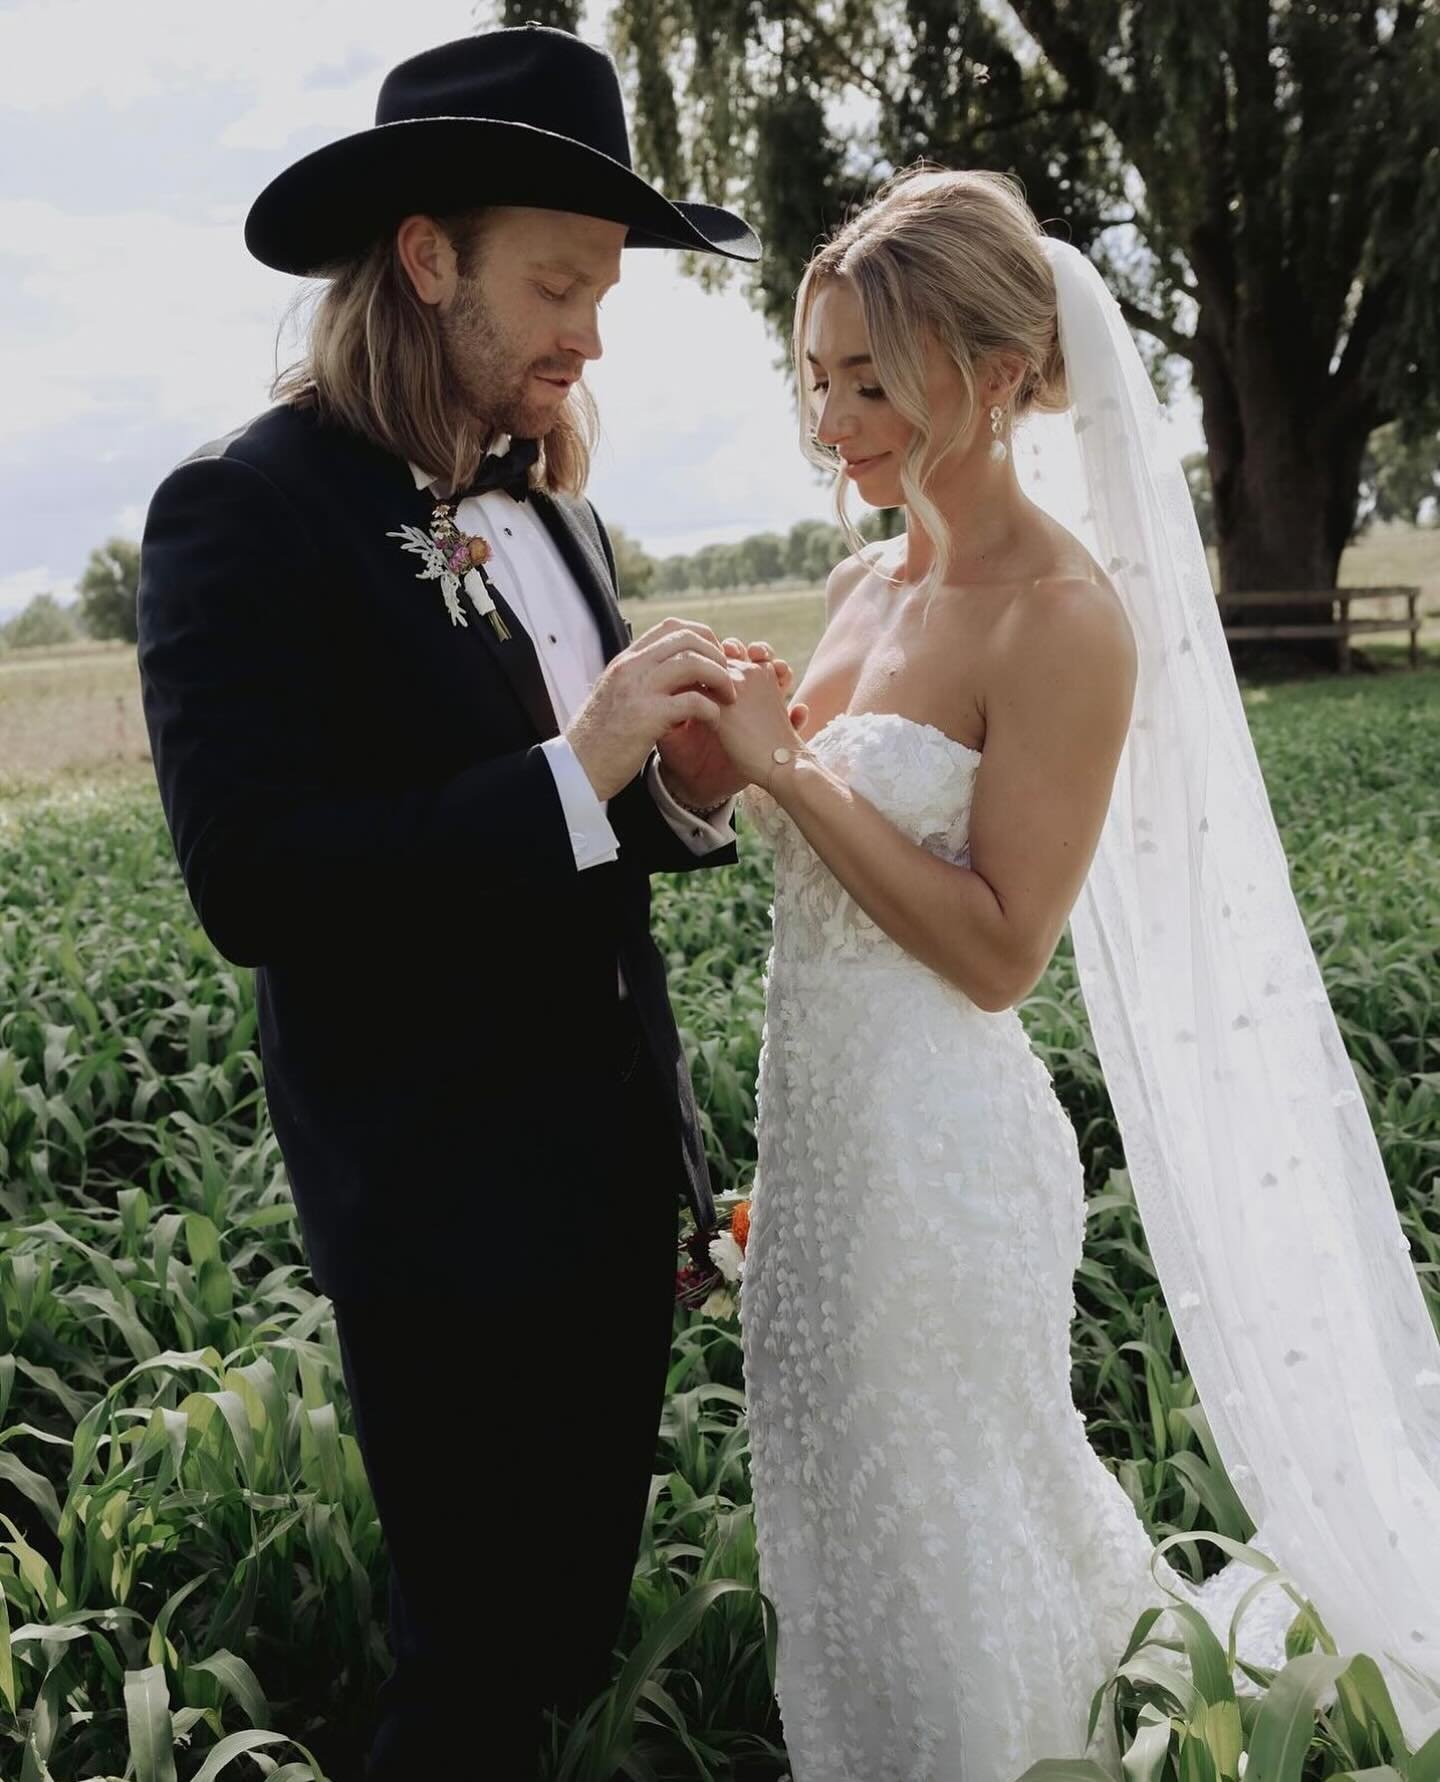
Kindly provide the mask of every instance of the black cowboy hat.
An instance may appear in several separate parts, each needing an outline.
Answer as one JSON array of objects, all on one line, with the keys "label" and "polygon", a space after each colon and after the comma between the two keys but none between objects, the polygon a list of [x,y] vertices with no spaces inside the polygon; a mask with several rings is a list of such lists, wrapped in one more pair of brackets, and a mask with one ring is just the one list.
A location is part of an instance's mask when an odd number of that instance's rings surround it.
[{"label": "black cowboy hat", "polygon": [[669,200],[633,172],[618,75],[609,55],[565,31],[532,25],[479,34],[437,46],[400,63],[384,79],[377,102],[375,126],[311,152],[277,176],[254,201],[245,224],[245,243],[255,258],[281,271],[312,277],[362,251],[414,211],[437,215],[490,205],[515,205],[569,211],[630,225],[626,247],[668,247],[711,252],[747,262],[759,259],[760,241],[741,217],[715,206]]}]

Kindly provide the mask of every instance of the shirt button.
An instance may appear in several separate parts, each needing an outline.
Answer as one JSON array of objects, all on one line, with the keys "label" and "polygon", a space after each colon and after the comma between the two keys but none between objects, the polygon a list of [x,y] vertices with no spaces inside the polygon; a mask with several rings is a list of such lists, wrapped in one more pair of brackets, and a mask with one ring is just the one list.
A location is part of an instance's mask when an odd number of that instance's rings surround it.
[{"label": "shirt button", "polygon": [[557,638],[556,634],[549,634],[549,642],[553,645],[557,643]]}]

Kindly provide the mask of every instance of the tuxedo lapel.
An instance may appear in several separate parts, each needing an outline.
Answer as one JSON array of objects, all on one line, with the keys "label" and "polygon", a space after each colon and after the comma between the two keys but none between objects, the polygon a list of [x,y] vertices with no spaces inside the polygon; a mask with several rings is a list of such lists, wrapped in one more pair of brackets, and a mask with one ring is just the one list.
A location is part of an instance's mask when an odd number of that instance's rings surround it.
[{"label": "tuxedo lapel", "polygon": [[470,613],[470,623],[519,698],[542,740],[559,735],[559,727],[544,679],[543,671],[531,638],[500,590],[492,582],[490,590],[498,612],[510,637],[502,640],[497,634],[489,618]]},{"label": "tuxedo lapel", "polygon": [[[499,589],[492,582],[490,591],[509,637],[501,640],[489,617],[477,614],[464,592],[459,596],[469,624],[463,628],[466,640],[461,646],[483,650],[501,673],[541,740],[557,736],[560,728],[547,690],[541,665],[530,635]],[[435,501],[429,491],[415,491],[416,506],[421,516],[416,523],[427,532]]]},{"label": "tuxedo lapel", "polygon": [[537,514],[553,538],[583,595],[597,623],[606,661],[625,648],[630,640],[630,631],[613,595],[608,566],[596,543],[591,541],[582,529],[573,523],[559,503],[542,491],[532,491],[529,497]]}]

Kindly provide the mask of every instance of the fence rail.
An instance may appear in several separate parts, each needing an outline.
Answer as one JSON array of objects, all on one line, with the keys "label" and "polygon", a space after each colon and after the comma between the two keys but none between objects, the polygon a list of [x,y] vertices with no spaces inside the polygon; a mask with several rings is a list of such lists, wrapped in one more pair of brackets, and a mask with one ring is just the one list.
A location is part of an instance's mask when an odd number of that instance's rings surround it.
[{"label": "fence rail", "polygon": [[[1419,586],[1388,586],[1361,588],[1350,587],[1316,591],[1293,590],[1229,592],[1216,595],[1223,619],[1229,612],[1251,607],[1330,607],[1331,619],[1324,623],[1313,621],[1255,624],[1225,622],[1223,631],[1228,641],[1285,641],[1297,639],[1329,637],[1339,640],[1339,671],[1351,672],[1351,638],[1385,632],[1409,631],[1409,666],[1419,666]],[[1406,602],[1406,617],[1351,617],[1352,603],[1393,598]]]}]

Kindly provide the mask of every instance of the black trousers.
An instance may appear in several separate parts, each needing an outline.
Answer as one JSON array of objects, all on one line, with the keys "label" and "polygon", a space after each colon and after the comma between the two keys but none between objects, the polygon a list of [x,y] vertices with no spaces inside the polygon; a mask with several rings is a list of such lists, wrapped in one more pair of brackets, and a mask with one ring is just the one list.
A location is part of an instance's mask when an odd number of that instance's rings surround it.
[{"label": "black trousers", "polygon": [[462,1294],[407,1280],[380,1297],[336,1302],[336,1319],[357,1432],[391,1564],[390,1640],[396,1666],[382,1693],[367,1782],[480,1777],[526,1782],[537,1774],[543,1708],[573,1714],[610,1681],[645,1510],[670,1351],[679,1193],[675,1147],[634,1017],[620,1003],[613,1052],[595,1064],[616,1077],[617,1119],[607,1131],[576,1135],[588,1207],[577,1242],[557,1244],[542,1266],[508,1259],[502,1242],[475,1263],[473,1287]]}]

